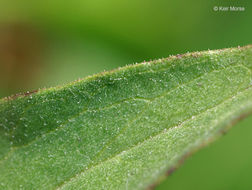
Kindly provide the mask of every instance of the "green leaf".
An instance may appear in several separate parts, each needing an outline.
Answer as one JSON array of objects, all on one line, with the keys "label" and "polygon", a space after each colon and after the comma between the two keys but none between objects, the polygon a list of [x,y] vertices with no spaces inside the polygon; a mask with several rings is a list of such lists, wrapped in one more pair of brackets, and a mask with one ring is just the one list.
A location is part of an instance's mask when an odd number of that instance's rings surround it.
[{"label": "green leaf", "polygon": [[174,170],[185,156],[218,137],[237,121],[252,112],[252,46],[250,46],[219,50],[190,53],[124,67],[110,72],[106,72],[83,79],[64,86],[40,90],[37,92],[14,96],[0,100],[0,189],[143,189],[161,179],[165,172]]}]

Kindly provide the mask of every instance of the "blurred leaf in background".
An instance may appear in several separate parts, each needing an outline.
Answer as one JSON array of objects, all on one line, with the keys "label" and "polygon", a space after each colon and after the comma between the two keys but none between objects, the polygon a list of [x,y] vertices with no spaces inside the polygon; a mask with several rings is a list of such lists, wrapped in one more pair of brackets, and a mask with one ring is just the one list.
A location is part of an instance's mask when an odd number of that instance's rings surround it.
[{"label": "blurred leaf in background", "polygon": [[[145,60],[154,59],[162,57],[166,57],[171,54],[184,53],[188,51],[192,51],[210,49],[215,49],[249,44],[252,41],[250,36],[252,29],[251,21],[252,13],[249,9],[252,3],[251,1],[243,1],[239,2],[230,0],[208,1],[191,0],[190,2],[183,0],[171,1],[159,0],[155,1],[147,0],[131,0],[125,1],[107,0],[65,1],[55,0],[33,1],[29,0],[19,1],[16,0],[12,1],[4,1],[0,2],[0,20],[1,28],[5,28],[9,23],[15,23],[19,25],[26,23],[26,28],[36,29],[40,33],[35,35],[44,37],[43,41],[46,45],[41,61],[39,68],[43,68],[43,76],[34,81],[32,88],[35,88],[65,83],[94,73]],[[242,12],[214,12],[213,7],[217,5],[230,5],[230,3],[246,7],[246,11]],[[37,43],[32,39],[27,39],[21,33],[18,38],[23,38],[28,43],[25,45]],[[30,86],[24,85],[23,88],[16,89],[16,92],[30,89]],[[1,65],[6,63],[1,61]]]},{"label": "blurred leaf in background", "polygon": [[0,87],[6,91],[6,94],[10,94],[25,87],[29,87],[32,83],[33,80],[38,78],[42,69],[41,61],[41,54],[43,51],[43,47],[41,37],[36,29],[29,25],[22,23],[7,23],[1,26],[0,31],[0,63],[1,61],[0,70]]},{"label": "blurred leaf in background", "polygon": [[[105,70],[109,70],[124,65],[167,56],[173,54],[180,54],[189,51],[195,51],[247,45],[252,43],[251,35],[252,31],[251,21],[252,17],[252,1],[244,0],[237,1],[231,0],[192,0],[188,1],[184,0],[169,1],[165,0],[129,0],[125,1],[111,0],[74,0],[70,1],[52,0],[38,1],[26,0],[20,1],[0,1],[0,97],[28,90],[33,90],[38,88],[59,85]],[[217,12],[213,10],[213,6],[231,6],[245,6],[245,12]],[[228,178],[226,183],[234,183],[233,178],[237,178],[236,185],[242,182],[240,175],[246,176],[246,173],[240,174],[232,173],[233,177]],[[190,165],[187,170],[194,174],[193,168],[200,164],[204,165],[207,159],[202,159]],[[188,177],[174,175],[170,184],[184,181]],[[228,144],[220,149],[227,154],[233,153]],[[244,155],[251,160],[252,152],[245,150]],[[240,136],[230,141],[238,142],[244,139]],[[203,180],[199,180],[196,184],[203,185]],[[237,162],[243,162],[243,158],[239,157]],[[217,160],[211,164],[218,166]],[[247,168],[251,170],[252,166],[248,164]],[[209,176],[200,176],[206,179]],[[251,125],[252,121],[246,124]],[[225,175],[229,176],[227,171]]]}]

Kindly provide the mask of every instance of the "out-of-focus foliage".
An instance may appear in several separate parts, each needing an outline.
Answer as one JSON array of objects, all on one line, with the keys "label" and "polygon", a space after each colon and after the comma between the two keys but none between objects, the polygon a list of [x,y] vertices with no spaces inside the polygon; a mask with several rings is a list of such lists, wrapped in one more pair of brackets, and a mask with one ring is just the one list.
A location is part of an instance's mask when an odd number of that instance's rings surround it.
[{"label": "out-of-focus foliage", "polygon": [[[28,25],[27,29],[28,37],[30,34],[30,28],[34,27],[37,31],[37,39],[43,39],[40,61],[35,63],[30,59],[25,62],[20,61],[23,67],[30,68],[30,62],[38,65],[39,71],[30,69],[36,73],[37,79],[29,78],[33,85],[25,85],[11,91],[22,91],[25,89],[37,88],[39,86],[49,86],[66,82],[106,69],[107,70],[130,63],[162,57],[166,57],[171,54],[175,54],[190,51],[247,45],[252,42],[250,35],[252,30],[251,21],[252,15],[252,11],[222,13],[213,11],[213,6],[218,5],[229,5],[230,1],[205,1],[193,0],[189,2],[184,0],[172,1],[159,0],[155,1],[145,0],[137,0],[121,1],[111,0],[107,1],[97,0],[78,1],[76,0],[64,2],[59,0],[51,1],[33,1],[29,0],[19,1],[2,1],[0,4],[0,21],[3,28],[10,27],[16,23]],[[26,38],[27,44],[25,44],[27,49],[26,54],[32,54],[29,49],[31,42],[35,43],[33,39]],[[248,8],[252,3],[249,1],[240,3],[231,1],[233,5],[242,5]],[[21,75],[25,76],[27,74],[20,71]],[[17,52],[11,53],[15,57]],[[12,79],[17,81],[13,75]],[[1,65],[5,63],[1,61]]]}]

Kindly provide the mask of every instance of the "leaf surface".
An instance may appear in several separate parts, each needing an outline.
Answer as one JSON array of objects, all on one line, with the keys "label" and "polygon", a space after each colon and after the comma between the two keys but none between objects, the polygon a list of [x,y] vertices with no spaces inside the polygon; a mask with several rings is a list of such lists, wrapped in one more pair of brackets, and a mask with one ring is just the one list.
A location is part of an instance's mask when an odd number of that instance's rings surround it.
[{"label": "leaf surface", "polygon": [[191,53],[123,67],[114,71],[102,73],[59,87],[39,90],[38,92],[15,96],[0,100],[0,189],[142,189],[147,187],[164,175],[166,171],[171,172],[185,156],[216,138],[237,121],[252,112],[252,46]]}]

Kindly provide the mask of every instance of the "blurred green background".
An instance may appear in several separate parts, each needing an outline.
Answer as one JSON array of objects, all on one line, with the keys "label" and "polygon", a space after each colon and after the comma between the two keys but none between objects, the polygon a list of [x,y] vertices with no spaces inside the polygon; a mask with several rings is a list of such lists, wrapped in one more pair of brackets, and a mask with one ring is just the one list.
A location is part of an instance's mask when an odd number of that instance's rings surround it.
[{"label": "blurred green background", "polygon": [[[84,0],[80,1],[46,0],[41,1],[23,0],[14,0],[10,1],[0,1],[0,97],[7,96],[15,93],[63,84],[92,74],[130,64],[187,52],[247,45],[252,43],[252,1],[238,0],[178,0],[174,1],[162,0],[129,0],[125,1],[113,0]],[[252,136],[252,118],[240,124],[227,135],[217,142],[189,158],[181,168],[160,185],[157,189],[252,189],[252,182],[250,178],[252,174],[252,144],[250,140]],[[239,12],[222,12],[213,10],[213,6],[240,6],[245,7],[245,11]]]}]

